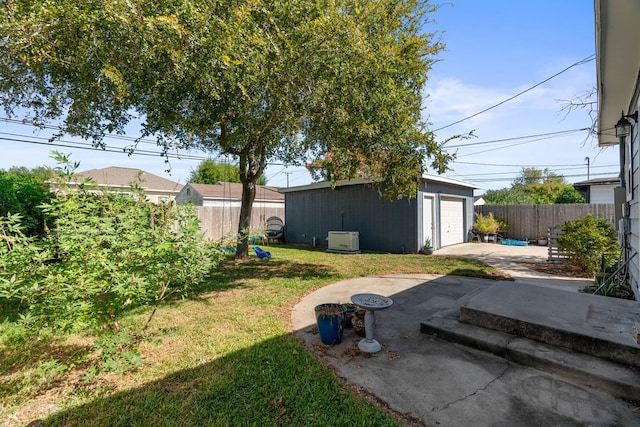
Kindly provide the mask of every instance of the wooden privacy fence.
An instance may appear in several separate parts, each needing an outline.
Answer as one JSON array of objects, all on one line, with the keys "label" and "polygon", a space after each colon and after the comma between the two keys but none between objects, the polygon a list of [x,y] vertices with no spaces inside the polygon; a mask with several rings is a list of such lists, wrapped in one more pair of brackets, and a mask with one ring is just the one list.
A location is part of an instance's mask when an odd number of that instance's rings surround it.
[{"label": "wooden privacy fence", "polygon": [[615,213],[613,204],[555,204],[553,205],[483,205],[474,207],[475,213],[480,213],[484,215],[491,213],[496,217],[507,221],[508,227],[504,235],[510,238],[522,240],[533,240],[541,238],[547,238],[549,229],[561,225],[567,221],[583,218],[590,214],[601,218],[615,227]]},{"label": "wooden privacy fence", "polygon": [[[223,207],[217,206],[197,206],[197,215],[201,222],[200,226],[205,238],[216,241],[220,241],[224,238],[236,233],[238,229],[240,210],[240,206],[227,206]],[[284,203],[281,207],[276,207],[254,208],[252,212],[251,225],[251,230],[264,230],[266,226],[266,219],[272,216],[276,216],[280,218],[284,221]]]}]

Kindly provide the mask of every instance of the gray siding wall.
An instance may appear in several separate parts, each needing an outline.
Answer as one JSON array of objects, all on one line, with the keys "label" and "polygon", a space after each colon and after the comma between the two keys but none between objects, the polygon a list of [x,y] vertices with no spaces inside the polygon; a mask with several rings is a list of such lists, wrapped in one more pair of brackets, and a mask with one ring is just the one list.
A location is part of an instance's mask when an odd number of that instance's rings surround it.
[{"label": "gray siding wall", "polygon": [[364,185],[350,185],[333,188],[327,188],[285,193],[285,214],[287,221],[285,228],[287,242],[312,245],[314,236],[316,246],[327,246],[328,231],[359,231],[360,249],[398,253],[418,251],[417,242],[417,199],[402,199],[391,202],[381,197],[377,191]]}]

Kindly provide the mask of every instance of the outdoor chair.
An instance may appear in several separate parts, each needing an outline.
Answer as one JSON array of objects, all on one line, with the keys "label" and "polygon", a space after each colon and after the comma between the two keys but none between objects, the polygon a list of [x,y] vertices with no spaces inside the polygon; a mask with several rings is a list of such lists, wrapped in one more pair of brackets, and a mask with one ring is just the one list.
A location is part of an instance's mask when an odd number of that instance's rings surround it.
[{"label": "outdoor chair", "polygon": [[282,219],[276,216],[271,216],[266,221],[266,228],[265,232],[267,240],[267,244],[272,241],[284,242],[284,223]]},{"label": "outdoor chair", "polygon": [[254,250],[256,254],[259,259],[271,259],[271,253],[267,251],[262,250],[261,248],[257,246],[253,246],[253,250]]},{"label": "outdoor chair", "polygon": [[477,242],[482,242],[482,238],[479,229],[475,228],[472,228],[470,231],[470,241],[472,242],[475,240],[479,241]]}]

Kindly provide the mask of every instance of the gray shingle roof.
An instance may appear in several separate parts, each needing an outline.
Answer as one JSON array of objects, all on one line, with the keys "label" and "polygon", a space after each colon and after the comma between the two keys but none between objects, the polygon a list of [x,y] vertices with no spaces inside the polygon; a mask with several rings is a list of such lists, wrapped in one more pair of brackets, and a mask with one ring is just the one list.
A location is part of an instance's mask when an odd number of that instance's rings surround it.
[{"label": "gray shingle roof", "polygon": [[[211,199],[240,200],[242,193],[242,184],[238,183],[223,182],[219,182],[215,184],[201,184],[191,183],[187,184],[201,195],[205,199]],[[256,188],[256,200],[284,200],[284,195],[278,192],[276,187],[257,185]]]},{"label": "gray shingle roof", "polygon": [[127,187],[132,183],[139,183],[142,188],[149,190],[156,190],[173,191],[178,192],[182,189],[183,185],[165,178],[143,171],[139,169],[118,167],[109,167],[100,169],[93,169],[76,173],[75,175],[90,178],[97,184],[100,185],[115,187],[119,186],[123,187]]}]

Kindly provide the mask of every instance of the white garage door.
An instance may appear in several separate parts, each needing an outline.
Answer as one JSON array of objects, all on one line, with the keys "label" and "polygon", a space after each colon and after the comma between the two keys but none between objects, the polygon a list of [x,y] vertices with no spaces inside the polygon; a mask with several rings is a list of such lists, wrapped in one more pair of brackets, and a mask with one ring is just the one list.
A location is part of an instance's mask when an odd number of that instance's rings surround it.
[{"label": "white garage door", "polygon": [[440,204],[440,208],[441,246],[446,246],[465,242],[464,241],[464,199],[442,197]]}]

